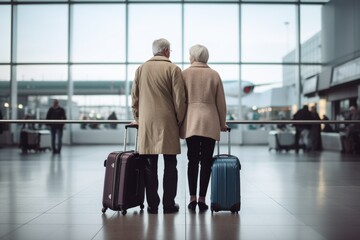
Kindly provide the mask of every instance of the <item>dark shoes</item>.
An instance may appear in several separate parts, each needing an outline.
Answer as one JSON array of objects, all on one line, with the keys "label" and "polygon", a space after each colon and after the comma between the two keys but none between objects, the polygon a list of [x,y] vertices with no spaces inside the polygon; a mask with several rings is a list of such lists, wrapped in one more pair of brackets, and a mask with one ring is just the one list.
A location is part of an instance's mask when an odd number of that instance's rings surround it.
[{"label": "dark shoes", "polygon": [[201,212],[204,211],[208,210],[208,205],[207,205],[203,202],[198,202],[199,209]]},{"label": "dark shoes", "polygon": [[158,212],[158,208],[154,208],[148,207],[147,210],[148,213],[153,214],[157,214]]},{"label": "dark shoes", "polygon": [[164,207],[163,211],[165,215],[166,214],[171,213],[175,213],[179,211],[179,205],[175,203],[173,206],[169,207]]},{"label": "dark shoes", "polygon": [[195,201],[193,201],[188,204],[188,209],[192,211],[195,211],[197,204],[197,202]]},{"label": "dark shoes", "polygon": [[192,211],[195,211],[197,205],[198,205],[200,213],[201,212],[208,210],[209,207],[203,202],[199,202],[193,201],[188,204],[188,209]]},{"label": "dark shoes", "polygon": [[[179,211],[179,205],[177,204],[172,205],[174,206],[168,207],[164,207],[163,211],[165,214],[170,213],[175,213]],[[147,207],[147,212],[150,214],[158,214],[158,208]]]}]

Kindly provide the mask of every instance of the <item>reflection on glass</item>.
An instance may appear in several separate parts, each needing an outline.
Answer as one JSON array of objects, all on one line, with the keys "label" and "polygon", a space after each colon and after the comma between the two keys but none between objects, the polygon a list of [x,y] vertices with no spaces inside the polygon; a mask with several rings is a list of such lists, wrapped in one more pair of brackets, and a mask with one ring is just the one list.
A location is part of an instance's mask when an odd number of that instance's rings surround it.
[{"label": "reflection on glass", "polygon": [[[273,2],[275,1],[273,0],[246,0],[246,2]],[[276,0],[275,2],[298,2],[298,0]]]},{"label": "reflection on glass", "polygon": [[10,62],[10,56],[11,31],[11,10],[10,6],[1,6],[0,4],[0,62]]},{"label": "reflection on glass", "polygon": [[311,5],[309,6],[301,6],[301,34],[300,32],[301,40],[301,62],[305,62],[320,63],[321,61],[321,46],[322,48],[321,39],[321,5]]},{"label": "reflection on glass", "polygon": [[330,2],[330,0],[299,0],[302,2],[307,2],[310,3],[308,2],[315,3],[323,3]]},{"label": "reflection on glass", "polygon": [[17,40],[17,53],[16,58],[17,62],[67,62],[67,40],[68,32],[67,27],[68,11],[66,5],[18,5]]},{"label": "reflection on glass", "polygon": [[223,82],[226,81],[230,80],[231,81],[235,80],[239,80],[239,65],[235,64],[213,64],[209,63],[209,65],[210,67],[218,72]]},{"label": "reflection on glass", "polygon": [[[72,97],[74,109],[73,113],[74,119],[91,120],[101,120],[113,118],[113,112],[115,113],[116,119],[122,120],[126,119],[126,114],[125,95],[95,95],[97,96],[89,95],[76,95]],[[94,129],[106,127],[98,124],[95,126],[83,126],[83,129],[87,129],[89,128]]]},{"label": "reflection on glass", "polygon": [[67,65],[20,65],[16,67],[16,79],[19,81],[67,81]]},{"label": "reflection on glass", "polygon": [[184,54],[185,61],[188,60],[189,52],[190,47],[196,44],[203,44],[208,48],[210,56],[209,58],[209,62],[239,62],[239,9],[238,5],[228,4],[224,5],[216,4],[186,4],[184,11],[184,40],[185,38],[184,47],[185,45]]},{"label": "reflection on glass", "polygon": [[130,64],[128,65],[127,66],[127,71],[128,75],[127,78],[129,81],[133,81],[135,77],[135,73],[136,69],[142,64]]},{"label": "reflection on glass", "polygon": [[164,38],[170,41],[172,51],[169,59],[173,62],[181,62],[181,41],[182,37],[181,26],[181,4],[135,4],[133,5],[129,5],[129,51],[129,62],[142,62],[146,61],[152,57],[152,44],[155,39]]},{"label": "reflection on glass", "polygon": [[10,66],[8,65],[0,65],[0,81],[10,81]]},{"label": "reflection on glass", "polygon": [[73,5],[73,18],[72,55],[72,62],[125,62],[125,10],[124,5],[103,5],[99,4],[93,5]]},{"label": "reflection on glass", "polygon": [[[5,101],[6,102],[4,99],[4,96],[9,96],[11,91],[10,90],[10,66],[6,65],[0,65],[0,105],[1,103],[0,108],[1,110],[4,106]],[[4,111],[3,114],[5,114]]]},{"label": "reflection on glass", "polygon": [[301,79],[303,80],[315,75],[321,72],[321,65],[301,65]]},{"label": "reflection on glass", "polygon": [[[291,113],[291,107],[296,101],[297,92],[296,91],[296,87],[293,83],[297,81],[296,66],[289,66],[285,69],[283,65],[279,64],[280,65],[243,65],[241,71],[243,78],[249,80],[254,84],[254,91],[251,93],[243,96],[242,100],[244,119],[255,120],[265,120],[280,119],[280,117],[284,119],[290,119]],[[262,129],[269,130],[275,127],[270,125],[249,125],[247,129]]]},{"label": "reflection on glass", "polygon": [[[54,1],[59,2],[67,2],[67,0],[36,0],[36,2],[50,2]],[[35,0],[14,0],[14,2],[20,1],[23,2],[32,2]]]},{"label": "reflection on glass", "polygon": [[[101,3],[101,0],[70,0],[73,2],[85,2],[83,1],[90,2],[99,2],[100,1]],[[106,2],[124,2],[127,0],[106,0]],[[129,0],[128,2],[130,2]]]},{"label": "reflection on glass", "polygon": [[[242,77],[245,80],[250,81],[256,85],[260,85],[255,87],[254,92],[262,92],[270,89],[276,87],[282,86],[283,84],[283,66],[281,65],[242,65],[241,71]],[[286,85],[285,82],[284,85]]]},{"label": "reflection on glass", "polygon": [[92,81],[113,80],[125,80],[125,65],[74,65],[71,67],[71,71],[72,79],[75,81]]},{"label": "reflection on glass", "polygon": [[296,47],[296,10],[295,5],[275,5],[247,4],[242,6],[242,61],[249,62],[282,62],[284,56]]}]

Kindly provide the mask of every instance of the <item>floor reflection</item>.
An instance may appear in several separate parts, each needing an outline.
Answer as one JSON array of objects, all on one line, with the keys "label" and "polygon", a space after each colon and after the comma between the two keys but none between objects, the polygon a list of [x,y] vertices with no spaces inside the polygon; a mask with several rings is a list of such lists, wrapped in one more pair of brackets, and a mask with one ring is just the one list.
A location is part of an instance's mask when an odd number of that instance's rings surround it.
[{"label": "floor reflection", "polygon": [[[360,162],[357,157],[334,152],[321,152],[304,154],[268,152],[267,146],[233,146],[232,153],[239,157],[242,165],[241,176],[241,197],[242,203],[239,215],[225,211],[217,212],[193,213],[187,210],[188,191],[186,173],[186,150],[178,159],[179,182],[176,202],[180,204],[180,212],[175,214],[163,214],[161,206],[157,215],[148,214],[146,210],[141,211],[139,207],[128,209],[126,216],[111,210],[102,215],[102,195],[104,180],[104,171],[103,162],[108,153],[122,147],[116,146],[64,146],[61,155],[54,155],[50,152],[21,154],[21,150],[17,148],[0,148],[0,240],[57,239],[75,240],[150,239],[180,239],[197,239],[294,240],[300,239],[313,240],[359,240],[360,236]],[[162,181],[163,161],[159,161],[159,180]],[[207,198],[207,203],[210,204],[210,189]],[[226,146],[221,146],[223,151],[226,152]],[[163,194],[160,186],[159,195]]]}]

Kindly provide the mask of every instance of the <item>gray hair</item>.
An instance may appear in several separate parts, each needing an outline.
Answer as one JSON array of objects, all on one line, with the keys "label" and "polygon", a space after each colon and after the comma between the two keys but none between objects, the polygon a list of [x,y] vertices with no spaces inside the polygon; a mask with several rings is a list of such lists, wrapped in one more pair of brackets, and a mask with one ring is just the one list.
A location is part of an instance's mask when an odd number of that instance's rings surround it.
[{"label": "gray hair", "polygon": [[195,44],[197,45],[192,46],[189,51],[190,56],[192,56],[193,57],[195,61],[205,63],[207,63],[209,58],[209,54],[208,49],[204,46],[199,44]]},{"label": "gray hair", "polygon": [[167,40],[163,38],[159,38],[161,39],[154,40],[152,47],[153,53],[153,55],[157,55],[162,53],[166,48],[170,50],[170,42]]}]

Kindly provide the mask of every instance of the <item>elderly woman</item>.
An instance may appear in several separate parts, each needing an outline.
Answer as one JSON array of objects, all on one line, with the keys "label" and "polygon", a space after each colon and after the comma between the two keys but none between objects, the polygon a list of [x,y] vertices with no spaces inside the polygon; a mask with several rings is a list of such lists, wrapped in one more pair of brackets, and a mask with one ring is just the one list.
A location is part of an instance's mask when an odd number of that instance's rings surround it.
[{"label": "elderly woman", "polygon": [[[216,140],[220,140],[220,132],[227,130],[226,121],[226,104],[223,86],[221,79],[218,73],[207,65],[209,54],[208,50],[205,46],[199,45],[195,45],[190,48],[190,60],[191,66],[183,71],[183,76],[185,84],[188,105],[186,115],[180,133],[181,138],[186,139],[188,149],[187,153],[188,159],[188,182],[190,194],[190,202],[187,207],[194,212],[198,204],[200,212],[209,209],[205,200],[211,173],[212,158]],[[201,164],[199,194],[197,198],[197,187],[199,167],[199,163]]]}]

